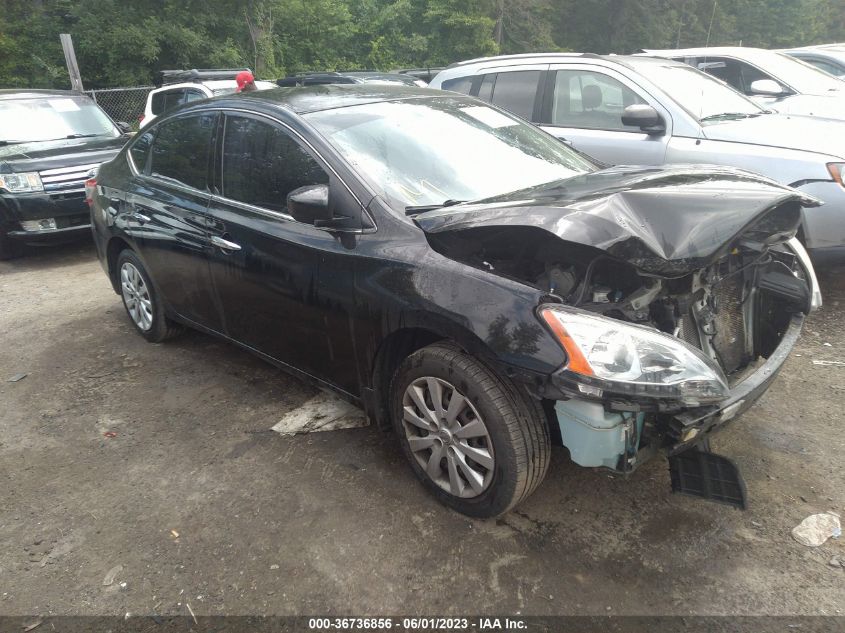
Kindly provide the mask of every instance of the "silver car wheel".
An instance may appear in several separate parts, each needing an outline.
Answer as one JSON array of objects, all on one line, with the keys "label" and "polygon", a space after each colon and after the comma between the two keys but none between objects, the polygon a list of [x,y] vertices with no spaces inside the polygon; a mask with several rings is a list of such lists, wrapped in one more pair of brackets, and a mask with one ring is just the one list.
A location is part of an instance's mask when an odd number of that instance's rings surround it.
[{"label": "silver car wheel", "polygon": [[414,458],[430,479],[446,492],[461,498],[473,498],[483,493],[490,485],[494,470],[493,445],[486,425],[471,401],[445,380],[433,377],[422,377],[413,381],[407,388],[403,397],[403,425],[407,441]]},{"label": "silver car wheel", "polygon": [[126,262],[121,266],[120,275],[122,295],[127,310],[131,318],[137,327],[143,331],[148,331],[152,327],[153,317],[152,303],[149,290],[138,269],[132,263]]}]

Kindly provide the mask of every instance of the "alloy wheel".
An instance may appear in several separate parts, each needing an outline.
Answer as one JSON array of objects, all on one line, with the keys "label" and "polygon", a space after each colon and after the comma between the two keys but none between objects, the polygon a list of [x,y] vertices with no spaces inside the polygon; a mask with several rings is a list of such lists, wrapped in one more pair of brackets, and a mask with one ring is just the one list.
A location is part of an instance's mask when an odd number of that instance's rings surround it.
[{"label": "alloy wheel", "polygon": [[483,493],[490,485],[494,470],[493,444],[484,421],[471,401],[447,381],[434,377],[426,376],[414,380],[407,388],[403,397],[403,425],[407,441],[414,458],[430,479],[446,492],[461,498],[473,498]]},{"label": "alloy wheel", "polygon": [[120,271],[121,289],[125,305],[130,317],[138,328],[145,332],[151,329],[153,320],[153,310],[150,292],[139,270],[131,262],[124,262]]}]

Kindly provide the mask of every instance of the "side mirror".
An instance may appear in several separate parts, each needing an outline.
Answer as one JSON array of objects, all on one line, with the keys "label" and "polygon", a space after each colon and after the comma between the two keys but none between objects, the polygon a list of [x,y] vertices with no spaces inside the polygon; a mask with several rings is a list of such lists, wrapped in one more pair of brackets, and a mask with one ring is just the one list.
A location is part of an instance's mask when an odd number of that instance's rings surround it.
[{"label": "side mirror", "polygon": [[762,79],[751,82],[750,86],[750,91],[752,95],[759,96],[779,97],[790,93],[786,89],[777,82],[771,79]]},{"label": "side mirror", "polygon": [[332,216],[329,206],[329,185],[321,184],[319,185],[310,185],[298,188],[290,192],[287,196],[287,211],[296,221],[319,226],[331,220]]},{"label": "side mirror", "polygon": [[124,133],[128,133],[132,131],[132,126],[128,123],[124,121],[119,121],[121,122],[117,122],[117,125],[120,130]]},{"label": "side mirror", "polygon": [[638,127],[645,132],[651,135],[660,135],[665,133],[666,129],[660,116],[654,107],[644,104],[635,104],[624,108],[621,119],[624,126]]}]

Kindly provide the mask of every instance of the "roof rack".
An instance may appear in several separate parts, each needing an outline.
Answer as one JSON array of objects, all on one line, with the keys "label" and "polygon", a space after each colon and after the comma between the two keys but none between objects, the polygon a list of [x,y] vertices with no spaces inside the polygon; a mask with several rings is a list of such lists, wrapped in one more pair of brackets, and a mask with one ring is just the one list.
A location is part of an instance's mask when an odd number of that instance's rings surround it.
[{"label": "roof rack", "polygon": [[249,68],[236,68],[232,69],[201,69],[179,70],[162,70],[157,72],[155,77],[154,84],[158,87],[169,84],[180,83],[195,83],[203,81],[220,80],[234,80],[239,73],[245,71],[251,72]]}]

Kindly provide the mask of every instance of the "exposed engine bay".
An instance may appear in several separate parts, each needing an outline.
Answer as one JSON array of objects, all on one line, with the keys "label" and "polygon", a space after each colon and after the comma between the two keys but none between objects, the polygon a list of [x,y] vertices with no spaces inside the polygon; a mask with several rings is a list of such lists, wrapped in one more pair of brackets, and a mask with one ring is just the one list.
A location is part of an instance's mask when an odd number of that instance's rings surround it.
[{"label": "exposed engine bay", "polygon": [[651,327],[681,339],[704,352],[721,366],[731,385],[740,381],[748,368],[761,358],[766,358],[777,345],[792,314],[810,311],[811,296],[797,258],[784,244],[791,236],[779,234],[762,241],[752,232],[741,237],[715,262],[699,270],[671,278],[641,273],[631,264],[608,255],[594,248],[564,241],[542,230],[529,227],[492,227],[433,235],[428,238],[436,250],[470,265],[527,283],[547,293],[548,299],[616,319]]}]

